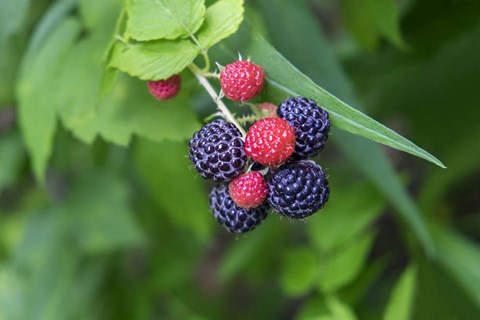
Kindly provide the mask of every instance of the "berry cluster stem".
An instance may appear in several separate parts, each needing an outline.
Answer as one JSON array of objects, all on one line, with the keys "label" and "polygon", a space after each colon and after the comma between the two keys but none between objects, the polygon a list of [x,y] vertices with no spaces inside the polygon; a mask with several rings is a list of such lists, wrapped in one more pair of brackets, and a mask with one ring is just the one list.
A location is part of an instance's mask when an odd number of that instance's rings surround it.
[{"label": "berry cluster stem", "polygon": [[227,121],[233,123],[241,132],[244,137],[246,136],[246,133],[242,126],[239,124],[233,115],[228,109],[221,99],[219,97],[210,83],[207,79],[202,73],[200,69],[193,63],[189,68],[193,73],[199,81],[200,83],[208,93],[212,99],[216,104],[219,111]]}]

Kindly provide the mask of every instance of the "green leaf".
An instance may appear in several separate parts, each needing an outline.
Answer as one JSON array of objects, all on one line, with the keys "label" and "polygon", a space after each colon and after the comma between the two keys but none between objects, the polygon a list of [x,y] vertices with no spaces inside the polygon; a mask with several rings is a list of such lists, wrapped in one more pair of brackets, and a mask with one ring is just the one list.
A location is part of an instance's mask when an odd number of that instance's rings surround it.
[{"label": "green leaf", "polygon": [[416,281],[416,268],[413,266],[409,266],[403,273],[397,282],[391,293],[389,301],[384,316],[384,320],[410,320],[412,312],[412,307],[414,300]]},{"label": "green leaf", "polygon": [[211,227],[216,222],[211,214],[208,205],[208,197],[203,187],[203,183],[192,168],[187,156],[188,150],[187,143],[170,142],[156,143],[140,140],[135,151],[135,157],[137,170],[148,189],[150,195],[161,210],[161,212],[169,217],[169,219],[185,229],[193,231],[196,236],[201,240],[206,240],[210,234]]},{"label": "green leaf", "polygon": [[379,41],[379,32],[377,28],[373,14],[364,0],[346,0],[342,2],[342,12],[346,26],[357,42],[363,47],[370,50],[374,49],[377,45]]},{"label": "green leaf", "polygon": [[[398,6],[394,0],[367,0],[366,2],[370,12],[372,12],[373,20],[379,32],[394,44],[401,48],[406,46],[402,38],[400,30],[400,23],[399,10]],[[363,9],[359,11],[368,11],[363,8]]]},{"label": "green leaf", "polygon": [[205,21],[198,34],[198,41],[203,48],[207,49],[236,32],[243,20],[243,16],[244,10],[243,6],[244,2],[243,0],[219,0],[207,9]]},{"label": "green leaf", "polygon": [[327,252],[321,255],[318,270],[318,284],[320,289],[324,292],[333,292],[343,287],[355,279],[362,269],[366,260],[374,239],[374,233],[367,233],[351,240],[342,246]]},{"label": "green leaf", "polygon": [[127,25],[127,34],[133,38],[140,41],[163,39],[175,39],[181,37],[187,37],[194,34],[200,27],[203,23],[205,12],[205,7],[204,0],[129,0],[127,6],[127,13],[129,18]]},{"label": "green leaf", "polygon": [[29,4],[30,0],[20,0],[14,1],[4,0],[0,0],[0,8],[3,8],[0,11],[0,44],[4,45],[3,44],[4,40],[21,29],[23,25],[28,12]]},{"label": "green leaf", "polygon": [[18,83],[19,111],[19,119],[23,137],[28,150],[31,155],[33,169],[36,177],[39,181],[43,181],[45,171],[52,147],[52,141],[56,128],[56,120],[55,109],[53,105],[51,92],[57,92],[57,86],[56,77],[61,67],[62,62],[73,43],[80,29],[79,23],[72,19],[65,20],[57,27],[31,62],[23,66],[24,71],[21,76]]},{"label": "green leaf", "polygon": [[119,51],[114,54],[111,59],[110,66],[118,69],[142,80],[157,80],[166,79],[173,75],[178,73],[190,65],[198,54],[200,50],[189,40],[176,40],[172,41],[164,40],[135,44],[126,46],[123,51]]},{"label": "green leaf", "polygon": [[[385,204],[376,191],[371,187],[362,184],[353,186],[346,189],[333,185],[331,187],[334,191],[330,196],[328,205],[323,209],[321,214],[315,215],[310,218],[307,227],[310,238],[321,249],[325,251],[330,250],[346,242],[364,230],[380,213]],[[348,224],[348,229],[344,226]]]},{"label": "green leaf", "polygon": [[305,293],[313,286],[317,274],[318,260],[318,255],[315,251],[308,247],[302,247],[287,251],[283,261],[280,279],[280,283],[285,293],[291,296],[297,296]]},{"label": "green leaf", "polygon": [[328,296],[324,298],[316,297],[310,298],[308,302],[304,305],[300,311],[296,316],[295,319],[300,320],[355,320],[357,319],[354,312],[348,305],[340,300],[336,297],[332,295],[328,295]]},{"label": "green leaf", "polygon": [[68,201],[66,209],[74,229],[71,234],[83,252],[88,253],[103,253],[112,250],[139,245],[143,243],[144,239],[142,232],[134,219],[132,211],[128,202],[129,196],[129,191],[126,183],[113,174],[104,172],[91,172],[93,173],[81,177],[77,182]]},{"label": "green leaf", "polygon": [[22,311],[25,305],[25,285],[23,280],[15,269],[7,265],[0,265],[0,320],[20,320]]},{"label": "green leaf", "polygon": [[435,157],[385,126],[345,103],[314,83],[311,79],[304,75],[284,58],[259,35],[255,34],[250,52],[255,62],[263,66],[266,72],[269,84],[279,89],[292,96],[305,96],[313,99],[326,109],[329,113],[332,125],[346,131],[386,145],[422,158],[444,168],[446,167]]},{"label": "green leaf", "polygon": [[188,76],[183,76],[182,89],[179,95],[168,101],[159,102],[151,97],[144,82],[121,74],[112,85],[112,89],[104,96],[99,105],[97,98],[104,83],[102,70],[103,66],[101,62],[104,48],[110,36],[109,28],[104,29],[96,28],[94,33],[77,43],[68,55],[64,64],[55,98],[57,109],[63,123],[77,138],[89,144],[99,135],[106,140],[120,145],[127,146],[134,135],[145,137],[156,141],[167,139],[174,140],[182,140],[189,137],[199,126],[195,115],[189,104],[190,94]]},{"label": "green leaf", "polygon": [[439,252],[439,257],[440,262],[456,281],[460,284],[475,303],[480,307],[480,248],[477,244],[457,233],[444,227],[436,226],[433,230],[434,237],[438,244]]},{"label": "green leaf", "polygon": [[91,30],[95,31],[95,29],[97,26],[110,22],[107,20],[115,19],[121,8],[121,1],[115,0],[104,0],[100,1],[92,0],[79,0],[78,7],[82,19],[86,27]]}]

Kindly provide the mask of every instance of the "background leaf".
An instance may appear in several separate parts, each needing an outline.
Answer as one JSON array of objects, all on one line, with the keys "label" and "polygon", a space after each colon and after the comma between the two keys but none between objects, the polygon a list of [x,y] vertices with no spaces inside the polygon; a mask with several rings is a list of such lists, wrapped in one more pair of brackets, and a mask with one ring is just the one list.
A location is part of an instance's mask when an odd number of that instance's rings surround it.
[{"label": "background leaf", "polygon": [[407,320],[411,319],[412,307],[414,300],[415,292],[416,274],[416,270],[414,266],[409,266],[402,274],[398,280],[394,288],[391,293],[389,302],[386,309],[384,319],[387,320]]},{"label": "background leaf", "polygon": [[60,65],[64,59],[67,52],[72,45],[75,37],[81,29],[76,21],[72,19],[67,19],[53,32],[43,48],[38,53],[34,60],[23,67],[28,72],[24,72],[21,77],[18,84],[18,94],[20,105],[19,111],[20,123],[24,140],[32,159],[32,165],[36,176],[39,181],[43,181],[45,169],[52,150],[52,141],[56,128],[56,119],[55,110],[51,98],[43,93],[54,91],[56,86],[56,75],[58,74]]},{"label": "background leaf", "polygon": [[204,0],[128,0],[127,10],[128,16],[127,33],[135,39],[141,41],[161,39],[175,39],[181,37],[187,37],[194,34],[201,26],[204,18],[205,10]]}]

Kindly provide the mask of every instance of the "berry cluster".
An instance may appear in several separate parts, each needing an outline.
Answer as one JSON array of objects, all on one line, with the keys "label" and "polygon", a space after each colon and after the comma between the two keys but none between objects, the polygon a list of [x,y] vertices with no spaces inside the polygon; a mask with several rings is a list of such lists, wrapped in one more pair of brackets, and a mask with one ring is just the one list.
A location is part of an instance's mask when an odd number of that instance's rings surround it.
[{"label": "berry cluster", "polygon": [[[224,120],[215,120],[205,125],[191,137],[189,144],[189,157],[195,168],[202,177],[221,183],[211,190],[209,202],[213,215],[229,232],[242,233],[255,229],[266,217],[270,207],[279,214],[292,218],[299,219],[306,218],[324,206],[329,196],[329,188],[327,178],[322,168],[314,162],[307,159],[322,150],[327,139],[330,127],[328,113],[317,105],[313,100],[301,97],[285,99],[278,107],[270,103],[263,103],[258,105],[259,114],[264,116],[253,123],[244,137],[236,124],[230,123]],[[253,98],[262,90],[265,74],[263,68],[248,61],[238,61],[226,66],[221,72],[219,77],[223,95],[234,101],[244,102]]]}]

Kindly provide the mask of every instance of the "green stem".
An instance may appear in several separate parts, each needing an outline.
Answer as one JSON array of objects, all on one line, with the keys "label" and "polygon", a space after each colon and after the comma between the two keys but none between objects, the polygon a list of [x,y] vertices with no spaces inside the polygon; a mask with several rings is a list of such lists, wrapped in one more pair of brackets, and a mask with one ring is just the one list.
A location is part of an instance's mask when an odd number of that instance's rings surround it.
[{"label": "green stem", "polygon": [[212,86],[207,79],[203,74],[201,69],[197,66],[195,64],[191,64],[189,67],[200,83],[205,89],[212,99],[216,104],[219,111],[227,121],[233,123],[240,131],[245,138],[246,133],[242,126],[240,125],[232,114],[223,102],[219,97]]}]

